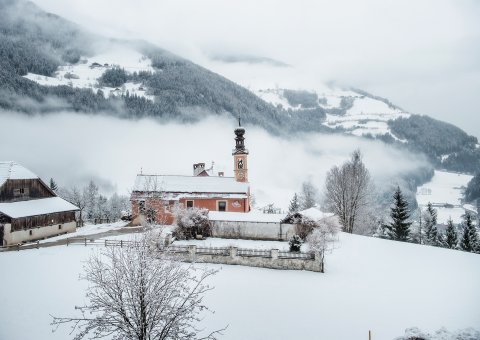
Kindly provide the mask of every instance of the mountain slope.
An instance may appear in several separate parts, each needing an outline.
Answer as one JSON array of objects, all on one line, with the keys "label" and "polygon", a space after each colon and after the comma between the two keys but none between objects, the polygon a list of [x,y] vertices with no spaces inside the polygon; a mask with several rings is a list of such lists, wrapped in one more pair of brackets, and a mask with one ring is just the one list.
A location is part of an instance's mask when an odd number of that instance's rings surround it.
[{"label": "mountain slope", "polygon": [[66,110],[93,114],[104,113],[131,119],[150,117],[163,121],[196,121],[208,115],[229,115],[242,118],[244,123],[263,127],[272,133],[289,135],[305,132],[342,133],[376,139],[418,152],[425,153],[435,166],[449,170],[473,172],[480,171],[480,151],[477,139],[468,135],[456,127],[427,117],[410,114],[385,99],[358,89],[347,90],[328,86],[315,90],[267,88],[250,91],[222,76],[162,49],[141,41],[125,41],[113,40],[87,33],[77,26],[57,16],[44,12],[31,3],[21,0],[0,0],[0,109],[31,114],[57,112]]}]

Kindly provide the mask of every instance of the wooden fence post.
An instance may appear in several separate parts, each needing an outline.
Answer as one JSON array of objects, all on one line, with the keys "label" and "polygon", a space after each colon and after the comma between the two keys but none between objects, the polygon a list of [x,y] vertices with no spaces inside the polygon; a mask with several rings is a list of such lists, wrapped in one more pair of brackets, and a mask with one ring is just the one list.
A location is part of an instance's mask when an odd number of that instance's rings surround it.
[{"label": "wooden fence post", "polygon": [[369,330],[369,340],[372,340],[371,335],[371,330]]},{"label": "wooden fence post", "polygon": [[123,246],[123,240],[121,240],[120,243],[121,249]]},{"label": "wooden fence post", "polygon": [[37,239],[36,246],[37,244],[37,249],[39,249],[39,241]]},{"label": "wooden fence post", "polygon": [[87,246],[87,239],[85,236],[84,241],[85,246]]}]

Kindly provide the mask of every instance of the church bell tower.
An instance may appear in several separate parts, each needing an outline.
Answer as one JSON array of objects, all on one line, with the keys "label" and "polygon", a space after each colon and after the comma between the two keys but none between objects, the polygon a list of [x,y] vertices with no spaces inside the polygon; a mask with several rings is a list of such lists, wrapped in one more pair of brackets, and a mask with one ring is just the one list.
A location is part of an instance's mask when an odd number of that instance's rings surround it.
[{"label": "church bell tower", "polygon": [[240,125],[234,131],[235,135],[236,135],[235,139],[236,143],[235,149],[234,149],[232,154],[234,157],[234,173],[236,181],[241,182],[248,182],[248,169],[247,165],[248,165],[247,161],[248,151],[245,147],[244,143],[245,137],[244,139],[245,129],[241,126],[240,117],[238,121]]}]

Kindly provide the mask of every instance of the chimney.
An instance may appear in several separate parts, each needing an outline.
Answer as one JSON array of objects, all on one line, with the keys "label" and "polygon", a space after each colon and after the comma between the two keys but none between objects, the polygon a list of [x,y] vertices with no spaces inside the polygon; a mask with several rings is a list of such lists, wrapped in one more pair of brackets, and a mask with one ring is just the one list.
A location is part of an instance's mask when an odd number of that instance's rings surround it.
[{"label": "chimney", "polygon": [[196,176],[197,176],[204,171],[205,171],[205,163],[197,163],[193,165],[193,175]]}]

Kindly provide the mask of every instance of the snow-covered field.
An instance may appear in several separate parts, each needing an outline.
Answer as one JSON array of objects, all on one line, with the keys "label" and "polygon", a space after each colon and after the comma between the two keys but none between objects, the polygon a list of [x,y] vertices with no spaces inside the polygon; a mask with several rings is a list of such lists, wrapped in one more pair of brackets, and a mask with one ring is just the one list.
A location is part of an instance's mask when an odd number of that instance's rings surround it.
[{"label": "snow-covered field", "polygon": [[[391,339],[404,334],[405,328],[417,326],[426,331],[432,331],[444,326],[451,330],[480,326],[480,255],[406,243],[342,234],[337,249],[327,257],[326,274],[302,271],[285,271],[235,266],[208,265],[222,270],[210,280],[216,288],[207,295],[206,302],[216,313],[205,318],[202,324],[208,329],[229,326],[222,339],[248,340],[289,339],[367,339],[369,329],[373,331],[373,339]],[[83,262],[95,248],[77,245],[52,247],[25,251],[0,253],[0,265],[3,274],[0,295],[0,339],[18,340],[33,339],[42,340],[69,339],[68,327],[51,334],[50,314],[64,316],[74,312],[74,306],[83,303],[86,283],[77,279]]]},{"label": "snow-covered field", "polygon": [[153,101],[153,96],[148,95],[144,86],[140,83],[127,82],[121,88],[103,87],[99,86],[98,80],[106,70],[114,66],[118,66],[125,69],[128,73],[143,71],[155,71],[152,67],[149,59],[133,49],[124,46],[116,45],[104,52],[89,58],[84,57],[76,64],[60,66],[53,78],[33,73],[29,73],[24,77],[42,85],[51,86],[65,85],[77,88],[90,88],[94,90],[101,89],[106,97],[124,94],[128,91],[130,95],[136,95]]},{"label": "snow-covered field", "polygon": [[[397,140],[402,141],[391,132],[388,126],[388,121],[400,118],[406,118],[411,115],[399,109],[391,107],[382,101],[361,95],[355,92],[332,88],[327,90],[309,91],[317,93],[320,100],[319,105],[324,108],[340,108],[342,98],[346,97],[354,100],[352,108],[348,109],[345,115],[339,115],[327,114],[326,120],[323,124],[331,128],[341,127],[348,133],[358,136],[369,135],[375,136],[380,135],[389,134]],[[292,106],[284,96],[282,89],[259,89],[254,91],[256,95],[275,106],[281,105],[285,109],[297,110],[301,108],[300,105]]]},{"label": "snow-covered field", "polygon": [[[419,187],[418,187],[416,196],[419,206],[423,208],[430,202],[437,209],[438,217],[438,223],[446,223],[451,216],[454,223],[462,223],[462,217],[465,213],[465,207],[462,206],[461,200],[463,196],[463,193],[468,183],[472,178],[470,175],[460,174],[436,170],[434,175],[431,181]],[[470,205],[467,206],[471,209]]]}]

